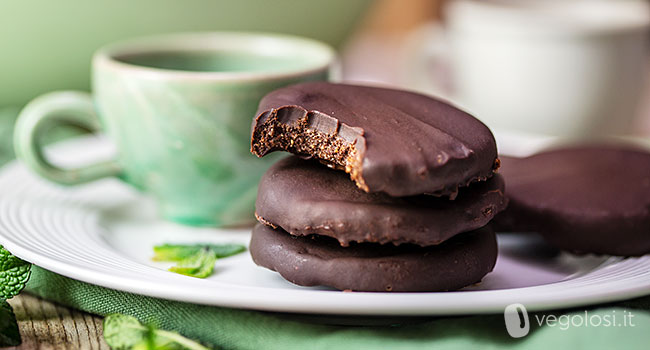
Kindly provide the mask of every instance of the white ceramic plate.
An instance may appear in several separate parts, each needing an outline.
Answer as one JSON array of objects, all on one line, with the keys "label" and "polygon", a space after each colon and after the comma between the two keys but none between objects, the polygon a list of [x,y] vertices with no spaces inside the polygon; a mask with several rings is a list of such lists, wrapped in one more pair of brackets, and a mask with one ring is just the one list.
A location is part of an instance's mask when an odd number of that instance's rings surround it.
[{"label": "white ceramic plate", "polygon": [[[502,312],[505,306],[512,303],[522,303],[530,310],[577,306],[629,298],[650,293],[650,256],[627,259],[603,256],[578,256],[553,251],[531,235],[503,235],[499,236],[500,254],[495,270],[479,285],[456,292],[430,293],[348,293],[319,288],[298,287],[287,282],[274,272],[255,266],[247,253],[218,261],[214,275],[204,280],[180,275],[165,271],[169,264],[151,262],[152,246],[166,242],[248,242],[250,229],[226,230],[184,227],[158,219],[154,202],[119,181],[110,179],[72,188],[58,187],[38,178],[16,162],[5,166],[0,173],[0,243],[19,257],[62,275],[101,286],[156,297],[202,304],[283,312],[352,315],[383,315],[402,316],[485,313]],[[81,163],[100,154],[110,153],[107,143],[98,138],[85,138],[60,144],[50,153],[64,163]]]}]

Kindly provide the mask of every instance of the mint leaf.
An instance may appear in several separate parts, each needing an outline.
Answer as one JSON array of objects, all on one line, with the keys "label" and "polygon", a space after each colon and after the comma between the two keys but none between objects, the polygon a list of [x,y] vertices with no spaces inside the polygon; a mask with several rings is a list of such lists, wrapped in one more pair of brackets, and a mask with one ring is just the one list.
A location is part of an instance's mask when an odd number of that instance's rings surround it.
[{"label": "mint leaf", "polygon": [[21,338],[18,326],[15,315],[11,306],[4,300],[0,300],[0,347],[17,346],[21,344]]},{"label": "mint leaf", "polygon": [[21,292],[29,278],[31,273],[31,264],[20,259],[14,256],[8,251],[1,246],[0,247],[0,299],[9,299],[15,296]]},{"label": "mint leaf", "polygon": [[186,338],[175,332],[159,330],[152,326],[143,326],[135,317],[119,314],[110,314],[104,319],[103,326],[103,332],[106,343],[114,350],[211,350],[199,343]]},{"label": "mint leaf", "polygon": [[246,248],[244,245],[236,244],[223,244],[219,245],[213,244],[206,245],[216,254],[217,258],[224,258],[232,256],[242,252],[246,250]]},{"label": "mint leaf", "polygon": [[12,308],[6,301],[20,293],[31,275],[31,264],[28,263],[14,256],[8,251],[4,247],[0,246],[0,347],[16,346],[21,344],[21,339],[18,326],[15,315]]},{"label": "mint leaf", "polygon": [[154,255],[152,260],[157,261],[180,261],[189,257],[195,254],[201,250],[201,246],[193,245],[181,245],[163,244],[165,245],[154,246]]},{"label": "mint leaf", "polygon": [[146,342],[147,334],[147,328],[141,325],[137,319],[131,316],[116,314],[112,314],[107,316],[106,316],[103,322],[103,335],[106,342],[112,349],[119,350],[126,350],[131,349],[141,343]]},{"label": "mint leaf", "polygon": [[154,247],[154,256],[152,259],[156,261],[175,261],[179,263],[175,266],[170,268],[169,270],[177,273],[199,278],[204,278],[209,276],[213,273],[215,261],[219,258],[225,258],[237,254],[246,250],[245,246],[238,244],[162,244]]},{"label": "mint leaf", "polygon": [[154,349],[150,349],[153,350],[211,350],[211,349],[197,342],[184,337],[176,332],[159,330],[155,330],[153,334],[154,334],[155,338]]},{"label": "mint leaf", "polygon": [[192,256],[180,261],[177,265],[168,269],[172,272],[199,278],[204,278],[210,276],[213,272],[215,263],[217,259],[217,255],[209,248],[206,247],[200,250]]},{"label": "mint leaf", "polygon": [[225,258],[237,254],[246,250],[245,245],[235,244],[162,244],[154,247],[154,256],[152,259],[156,261],[180,261],[188,258],[198,253],[202,249],[208,247],[216,254],[217,258]]}]

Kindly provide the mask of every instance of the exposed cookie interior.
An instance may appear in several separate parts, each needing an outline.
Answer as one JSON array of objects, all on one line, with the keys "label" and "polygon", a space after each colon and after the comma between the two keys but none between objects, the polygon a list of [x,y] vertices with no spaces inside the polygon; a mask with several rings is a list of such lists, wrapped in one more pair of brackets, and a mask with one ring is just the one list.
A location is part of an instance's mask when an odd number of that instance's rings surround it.
[{"label": "exposed cookie interior", "polygon": [[263,156],[273,151],[280,150],[296,154],[306,158],[314,158],[330,167],[346,171],[361,189],[368,191],[362,176],[362,160],[365,149],[365,141],[363,129],[349,126],[340,122],[335,118],[317,111],[308,111],[298,106],[286,106],[264,112],[256,118],[251,147],[251,151],[259,157]]}]

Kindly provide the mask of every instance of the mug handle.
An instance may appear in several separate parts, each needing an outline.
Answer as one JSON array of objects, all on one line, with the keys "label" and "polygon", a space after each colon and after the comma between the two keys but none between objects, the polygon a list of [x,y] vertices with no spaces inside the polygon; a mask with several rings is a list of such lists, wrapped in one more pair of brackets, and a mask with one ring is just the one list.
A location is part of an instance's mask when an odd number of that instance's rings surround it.
[{"label": "mug handle", "polygon": [[40,175],[54,182],[65,185],[73,185],[85,183],[105,177],[117,176],[123,171],[115,160],[96,163],[79,168],[69,169],[62,168],[50,162],[44,155],[43,146],[40,141],[43,134],[55,126],[68,125],[96,132],[101,129],[90,94],[77,91],[63,91],[45,94],[33,100],[21,111],[17,121],[14,133],[14,147],[17,158],[23,161],[27,166]]}]

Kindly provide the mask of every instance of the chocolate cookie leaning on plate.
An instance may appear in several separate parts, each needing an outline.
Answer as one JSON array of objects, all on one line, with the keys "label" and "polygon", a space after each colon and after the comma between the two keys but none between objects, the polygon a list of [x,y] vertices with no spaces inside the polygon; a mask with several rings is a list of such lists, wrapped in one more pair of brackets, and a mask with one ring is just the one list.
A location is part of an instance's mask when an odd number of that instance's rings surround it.
[{"label": "chocolate cookie leaning on plate", "polygon": [[500,171],[507,183],[506,195],[509,199],[509,207],[494,219],[496,231],[536,231],[556,247],[574,252],[634,256],[650,253],[650,152],[635,147],[619,145],[587,145],[556,149],[520,159],[506,159]]},{"label": "chocolate cookie leaning on plate", "polygon": [[342,247],[332,238],[320,236],[299,237],[293,236],[280,229],[275,229],[258,223],[253,230],[250,246],[250,253],[255,263],[275,271],[292,283],[304,286],[329,286],[342,290],[386,292],[397,292],[440,291],[455,290],[478,282],[494,268],[497,256],[497,245],[494,232],[488,227],[459,235],[437,246],[423,247],[412,245],[395,246],[372,243],[354,244],[348,247]]},{"label": "chocolate cookie leaning on plate", "polygon": [[470,115],[446,103],[424,95],[405,91],[382,88],[315,82],[294,85],[273,91],[263,98],[252,126],[251,152],[260,157],[277,150],[287,151],[308,158],[315,158],[331,167],[346,171],[359,187],[367,192],[383,192],[393,196],[429,194],[454,196],[460,187],[490,178],[498,167],[496,144],[493,135],[485,125]]},{"label": "chocolate cookie leaning on plate", "polygon": [[406,197],[391,197],[383,193],[367,193],[358,189],[343,172],[332,170],[313,160],[306,160],[292,156],[276,162],[265,174],[260,181],[256,206],[256,215],[259,221],[273,227],[280,227],[291,234],[303,236],[313,234],[329,236],[338,240],[344,247],[353,242],[367,242],[397,245],[407,243],[423,246],[436,245],[458,234],[485,226],[496,214],[504,209],[507,203],[504,193],[504,182],[498,174],[486,181],[461,189],[455,200],[425,195]]}]

